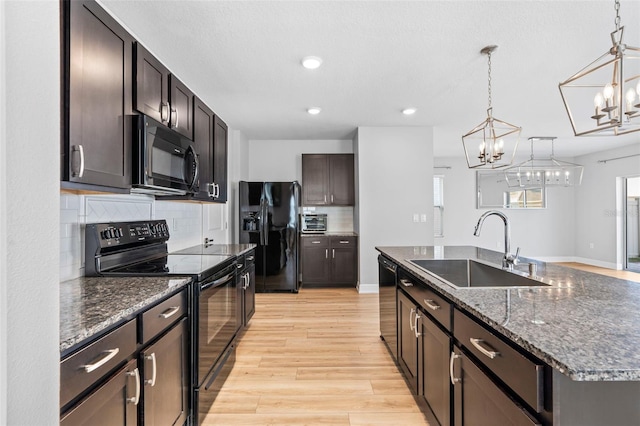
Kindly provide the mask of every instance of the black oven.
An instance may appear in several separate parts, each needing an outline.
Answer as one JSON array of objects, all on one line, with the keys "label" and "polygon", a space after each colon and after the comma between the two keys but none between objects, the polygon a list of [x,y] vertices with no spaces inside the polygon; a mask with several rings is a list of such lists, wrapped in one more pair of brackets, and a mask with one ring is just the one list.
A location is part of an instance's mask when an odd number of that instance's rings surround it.
[{"label": "black oven", "polygon": [[160,195],[181,195],[198,191],[198,159],[192,141],[173,130],[145,115],[139,115],[137,119],[136,134],[134,139],[133,172],[132,192]]},{"label": "black oven", "polygon": [[198,367],[196,383],[200,385],[214,366],[220,359],[224,351],[233,339],[240,327],[237,316],[238,303],[235,273],[235,263],[224,269],[206,281],[199,284],[199,289],[197,293],[197,328],[197,363]]}]

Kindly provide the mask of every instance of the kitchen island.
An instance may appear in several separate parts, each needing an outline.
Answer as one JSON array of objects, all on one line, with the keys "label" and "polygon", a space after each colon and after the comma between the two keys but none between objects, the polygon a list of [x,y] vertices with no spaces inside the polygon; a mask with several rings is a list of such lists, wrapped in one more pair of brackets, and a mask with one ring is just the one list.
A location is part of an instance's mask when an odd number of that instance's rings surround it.
[{"label": "kitchen island", "polygon": [[[462,353],[469,355],[517,404],[524,407],[533,424],[589,424],[626,425],[640,424],[640,291],[640,284],[528,259],[515,267],[523,273],[529,269],[527,263],[536,263],[536,274],[547,286],[491,288],[456,288],[408,261],[419,259],[470,259],[501,268],[502,253],[469,246],[424,246],[420,247],[377,247],[378,251],[397,265],[400,271],[451,304],[451,348],[462,348],[460,354],[452,352],[451,371]],[[467,318],[494,335],[538,367],[537,377],[540,387],[540,406],[529,403],[514,391],[508,378],[501,378],[491,365],[503,356],[480,341],[482,353],[488,352],[492,358],[475,357],[473,346],[456,334]],[[428,307],[424,309],[416,312],[431,318]],[[452,403],[454,416],[461,408]],[[398,284],[398,294],[405,294],[402,285]],[[398,327],[398,348],[402,344]],[[454,383],[452,390],[455,399],[457,388]],[[455,383],[457,378],[452,374],[450,380]],[[417,310],[422,301],[416,301]]]}]

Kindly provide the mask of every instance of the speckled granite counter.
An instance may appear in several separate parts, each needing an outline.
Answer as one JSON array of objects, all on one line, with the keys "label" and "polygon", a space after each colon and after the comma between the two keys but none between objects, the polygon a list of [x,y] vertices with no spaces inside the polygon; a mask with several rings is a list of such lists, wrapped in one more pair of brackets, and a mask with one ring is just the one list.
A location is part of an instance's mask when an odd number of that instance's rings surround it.
[{"label": "speckled granite counter", "polygon": [[335,232],[314,233],[302,233],[301,236],[303,237],[324,236],[334,236],[357,237],[358,235],[357,233],[353,232],[343,232],[333,231]]},{"label": "speckled granite counter", "polygon": [[220,255],[240,256],[248,252],[256,247],[256,244],[207,244],[203,245],[199,245],[172,252],[172,254],[197,254]]},{"label": "speckled granite counter", "polygon": [[[376,247],[379,251],[432,286],[437,291],[465,310],[521,347],[572,379],[578,381],[640,381],[640,283],[617,279],[548,263],[538,262],[537,275],[552,283],[551,287],[496,289],[491,288],[457,289],[439,281],[406,260],[411,259],[475,259],[501,266],[502,253],[468,246],[429,246],[425,247]],[[526,271],[527,265],[521,265],[516,268]]]},{"label": "speckled granite counter", "polygon": [[67,281],[60,283],[60,351],[63,356],[77,344],[93,336],[100,334],[116,324],[166,296],[175,292],[189,283],[192,278],[170,277],[83,277]]}]

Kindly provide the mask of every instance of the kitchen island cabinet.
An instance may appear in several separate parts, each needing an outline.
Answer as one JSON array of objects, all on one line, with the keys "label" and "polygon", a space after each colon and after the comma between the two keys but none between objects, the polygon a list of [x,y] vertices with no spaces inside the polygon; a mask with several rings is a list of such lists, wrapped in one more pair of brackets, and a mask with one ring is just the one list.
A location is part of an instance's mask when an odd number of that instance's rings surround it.
[{"label": "kitchen island cabinet", "polygon": [[[640,300],[640,286],[635,283],[536,261],[540,278],[555,285],[548,287],[522,288],[455,288],[408,261],[414,259],[472,259],[500,268],[503,253],[473,247],[377,247],[378,251],[398,265],[399,274],[404,272],[414,277],[421,290],[430,291],[449,302],[453,307],[452,323],[453,349],[449,361],[452,395],[450,424],[462,425],[468,424],[617,425],[640,424],[640,359],[636,354],[640,344],[640,332],[637,328],[640,317],[637,307]],[[428,312],[420,302],[412,298],[413,303],[424,313]],[[486,419],[487,423],[479,423],[479,418]],[[526,271],[527,264],[518,267]]]},{"label": "kitchen island cabinet", "polygon": [[63,187],[74,189],[92,189],[95,185],[111,192],[127,192],[131,186],[132,139],[133,131],[132,113],[133,37],[94,1],[63,1],[62,6],[63,51],[62,94],[63,133],[61,140],[61,179]]}]

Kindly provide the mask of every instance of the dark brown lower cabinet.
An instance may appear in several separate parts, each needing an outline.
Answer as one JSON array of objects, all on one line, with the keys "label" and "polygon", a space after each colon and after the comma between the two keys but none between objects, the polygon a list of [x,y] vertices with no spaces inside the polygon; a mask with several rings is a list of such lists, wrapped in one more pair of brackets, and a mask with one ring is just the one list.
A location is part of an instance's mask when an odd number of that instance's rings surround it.
[{"label": "dark brown lower cabinet", "polygon": [[397,300],[398,330],[398,363],[403,372],[413,394],[418,394],[418,336],[416,335],[415,326],[417,322],[416,317],[418,314],[417,305],[401,291],[398,291]]},{"label": "dark brown lower cabinet", "polygon": [[140,388],[136,386],[140,384],[140,378],[136,360],[131,360],[103,384],[61,418],[60,425],[65,426],[85,425],[98,426],[133,426],[138,424],[137,406],[140,396]]},{"label": "dark brown lower cabinet", "polygon": [[449,376],[449,358],[451,351],[451,338],[427,315],[421,312],[418,324],[419,337],[418,342],[419,376],[419,393],[427,403],[440,425],[451,425],[451,384]]},{"label": "dark brown lower cabinet", "polygon": [[451,354],[452,358],[452,379],[455,383],[454,388],[454,420],[456,426],[468,425],[479,426],[511,425],[518,426],[541,425],[501,389],[465,354],[456,346]]},{"label": "dark brown lower cabinet", "polygon": [[302,283],[307,284],[340,285],[356,285],[357,281],[358,261],[357,236],[344,236],[306,235],[301,238],[301,257]]},{"label": "dark brown lower cabinet", "polygon": [[139,357],[143,372],[142,376],[143,384],[143,408],[142,415],[144,425],[184,425],[189,412],[189,374],[188,361],[188,320],[184,318],[168,332],[158,340],[142,351]]}]

